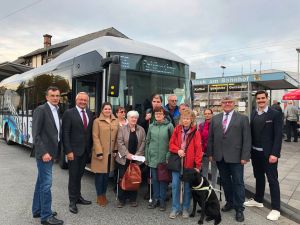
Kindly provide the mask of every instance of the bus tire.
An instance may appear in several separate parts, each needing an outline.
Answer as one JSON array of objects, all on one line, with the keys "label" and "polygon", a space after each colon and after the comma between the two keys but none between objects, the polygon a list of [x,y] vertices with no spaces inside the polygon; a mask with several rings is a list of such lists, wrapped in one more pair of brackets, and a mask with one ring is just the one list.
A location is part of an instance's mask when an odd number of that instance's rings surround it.
[{"label": "bus tire", "polygon": [[67,163],[65,155],[63,149],[60,153],[60,157],[59,164],[61,169],[68,169],[68,163]]},{"label": "bus tire", "polygon": [[5,126],[4,134],[4,138],[7,145],[12,145],[13,143],[13,141],[11,141],[9,136],[10,134],[8,125]]}]

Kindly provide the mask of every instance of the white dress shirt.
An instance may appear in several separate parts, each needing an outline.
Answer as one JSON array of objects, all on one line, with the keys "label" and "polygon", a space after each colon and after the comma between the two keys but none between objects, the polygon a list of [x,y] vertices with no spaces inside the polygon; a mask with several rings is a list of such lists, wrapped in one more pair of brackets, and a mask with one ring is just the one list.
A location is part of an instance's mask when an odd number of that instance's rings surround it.
[{"label": "white dress shirt", "polygon": [[259,111],[258,108],[256,110],[258,114],[258,115],[262,115],[263,113],[267,113],[268,111],[268,106],[266,106],[263,111]]},{"label": "white dress shirt", "polygon": [[[228,113],[228,114],[226,126],[225,132],[227,130],[228,126],[230,123],[234,110],[232,110],[232,111]],[[225,112],[223,112],[223,116],[222,123],[223,124],[224,119],[225,121],[226,115],[227,113]]]},{"label": "white dress shirt", "polygon": [[87,122],[87,126],[89,124],[89,120],[88,116],[86,112],[86,109],[81,109],[81,108],[76,105],[76,107],[79,113],[83,123],[83,117],[82,110],[84,110],[84,112],[86,116]]},{"label": "white dress shirt", "polygon": [[54,106],[49,102],[47,102],[51,110],[52,114],[54,118],[55,123],[58,133],[58,141],[60,141],[60,136],[59,138],[60,130],[60,120],[58,115],[58,111],[59,107],[58,106]]}]

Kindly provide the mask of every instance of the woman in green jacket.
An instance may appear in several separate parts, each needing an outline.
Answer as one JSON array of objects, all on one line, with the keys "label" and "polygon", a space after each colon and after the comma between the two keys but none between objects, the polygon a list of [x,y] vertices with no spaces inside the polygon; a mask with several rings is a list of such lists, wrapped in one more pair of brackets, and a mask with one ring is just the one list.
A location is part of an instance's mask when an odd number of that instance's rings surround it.
[{"label": "woman in green jacket", "polygon": [[155,120],[149,127],[146,140],[145,153],[146,160],[147,164],[150,168],[151,172],[151,176],[153,187],[153,197],[154,199],[148,206],[149,209],[154,209],[159,203],[161,212],[166,210],[166,206],[165,202],[168,182],[162,182],[158,181],[157,176],[157,166],[159,163],[166,162],[168,158],[169,154],[169,140],[173,132],[174,128],[172,124],[167,120],[165,118],[166,113],[163,107],[159,107],[161,108],[154,109]]}]

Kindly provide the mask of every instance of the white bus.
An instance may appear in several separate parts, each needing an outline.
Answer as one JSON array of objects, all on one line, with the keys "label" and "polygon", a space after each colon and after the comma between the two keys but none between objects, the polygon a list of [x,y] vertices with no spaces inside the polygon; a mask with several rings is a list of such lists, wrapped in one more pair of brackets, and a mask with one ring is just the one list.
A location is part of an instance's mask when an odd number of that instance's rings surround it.
[{"label": "white bus", "polygon": [[183,102],[190,103],[189,67],[185,60],[170,52],[158,47],[128,39],[105,36],[89,41],[66,52],[44,65],[24,73],[12,76],[0,82],[0,133],[4,138],[7,144],[16,143],[32,147],[32,120],[33,110],[39,105],[45,103],[45,91],[48,86],[57,86],[61,92],[60,110],[62,114],[67,109],[74,106],[76,93],[83,91],[89,93],[89,108],[98,116],[102,102],[109,101],[114,107],[123,106],[128,110],[134,109],[142,114],[151,104],[150,97],[154,92],[159,94],[163,97],[165,105],[168,94],[177,94],[179,104]]}]

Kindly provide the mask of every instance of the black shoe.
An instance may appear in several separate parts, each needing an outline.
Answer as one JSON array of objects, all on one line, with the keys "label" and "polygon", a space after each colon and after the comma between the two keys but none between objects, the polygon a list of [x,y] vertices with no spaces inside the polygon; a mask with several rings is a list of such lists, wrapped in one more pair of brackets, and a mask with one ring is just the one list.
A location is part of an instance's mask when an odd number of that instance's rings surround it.
[{"label": "black shoe", "polygon": [[166,203],[161,201],[160,204],[159,210],[162,211],[166,211]]},{"label": "black shoe", "polygon": [[45,221],[41,221],[41,224],[48,225],[63,225],[64,222],[63,221],[58,219],[53,216],[50,217],[46,220]]},{"label": "black shoe", "polygon": [[298,142],[298,140],[294,140],[294,142]]},{"label": "black shoe", "polygon": [[291,140],[289,139],[287,139],[283,141],[287,142],[291,142]]},{"label": "black shoe", "polygon": [[239,222],[243,222],[244,220],[244,215],[242,211],[237,211],[236,214],[236,221]]},{"label": "black shoe", "polygon": [[77,214],[78,213],[78,209],[75,203],[71,202],[69,205],[69,211],[72,213]]},{"label": "black shoe", "polygon": [[232,205],[227,202],[221,210],[224,212],[227,212],[232,210],[233,209]]},{"label": "black shoe", "polygon": [[[36,213],[38,214],[34,214],[33,217],[34,218],[40,218],[41,217],[40,213]],[[52,216],[57,216],[57,212],[53,211],[52,214]]]},{"label": "black shoe", "polygon": [[76,204],[89,205],[93,202],[86,200],[81,196],[80,196],[77,202],[76,203]]},{"label": "black shoe", "polygon": [[150,204],[149,202],[148,209],[152,209],[156,208],[159,204],[159,201],[157,200],[153,200]]}]

